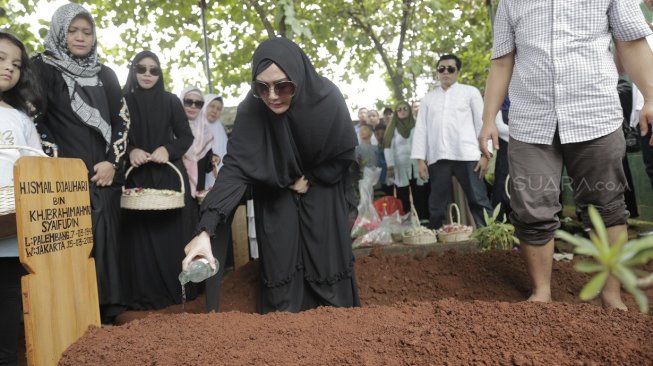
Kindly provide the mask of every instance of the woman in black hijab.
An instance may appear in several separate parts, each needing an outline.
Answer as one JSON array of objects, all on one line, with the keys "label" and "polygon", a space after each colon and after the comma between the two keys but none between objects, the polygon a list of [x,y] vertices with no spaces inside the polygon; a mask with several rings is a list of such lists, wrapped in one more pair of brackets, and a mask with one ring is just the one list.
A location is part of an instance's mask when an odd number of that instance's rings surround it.
[{"label": "woman in black hijab", "polygon": [[[127,153],[129,157],[128,164],[134,167],[125,181],[125,188],[137,187],[174,190],[178,191],[182,182],[185,186],[185,191],[189,193],[188,180],[181,159],[192,143],[193,137],[180,101],[175,95],[165,91],[159,58],[151,51],[142,51],[133,58],[124,91],[126,102],[131,114],[131,129],[128,141]],[[139,211],[123,209],[123,248],[124,279],[129,308],[140,310],[160,309],[172,304],[181,302],[181,287],[177,277],[181,269],[179,263],[183,256],[181,252],[183,244],[190,240],[192,232],[188,229],[198,222],[184,222],[185,218],[196,215],[196,206],[186,204],[183,209]],[[183,175],[181,182],[178,175],[166,162],[172,163]],[[192,201],[191,196],[187,195],[187,201]]]},{"label": "woman in black hijab", "polygon": [[69,3],[58,8],[53,15],[52,23],[44,43],[45,52],[36,56],[33,63],[44,95],[44,112],[34,121],[45,146],[58,146],[58,156],[83,159],[89,173],[93,234],[94,241],[92,255],[95,260],[102,323],[109,323],[125,308],[119,268],[120,198],[123,177],[122,168],[129,125],[129,114],[123,100],[118,79],[113,71],[99,62],[95,24],[89,12],[79,4]]},{"label": "woman in black hijab", "polygon": [[294,43],[284,38],[275,38],[263,42],[253,54],[252,89],[238,108],[234,129],[230,137],[224,163],[213,188],[201,206],[201,217],[197,236],[188,244],[184,267],[197,255],[206,257],[213,263],[209,237],[216,236],[214,247],[219,262],[224,262],[227,226],[235,208],[247,190],[251,187],[255,208],[256,226],[260,257],[261,283],[258,305],[258,312],[283,311],[296,312],[324,305],[347,307],[360,305],[354,273],[350,234],[351,224],[349,218],[354,208],[348,169],[355,158],[354,151],[357,141],[345,101],[337,87],[329,80],[318,75],[305,53]]}]

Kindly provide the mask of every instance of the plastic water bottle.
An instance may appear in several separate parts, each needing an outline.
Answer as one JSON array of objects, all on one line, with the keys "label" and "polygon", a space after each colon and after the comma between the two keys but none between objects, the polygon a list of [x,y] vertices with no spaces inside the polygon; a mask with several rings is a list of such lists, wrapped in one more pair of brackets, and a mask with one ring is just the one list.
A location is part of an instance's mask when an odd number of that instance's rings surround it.
[{"label": "plastic water bottle", "polygon": [[214,275],[218,272],[219,268],[219,262],[215,258],[215,269],[212,269],[209,264],[209,260],[205,258],[200,258],[192,261],[189,265],[187,271],[182,271],[179,275],[179,281],[181,282],[182,286],[191,281],[197,283],[201,282]]}]

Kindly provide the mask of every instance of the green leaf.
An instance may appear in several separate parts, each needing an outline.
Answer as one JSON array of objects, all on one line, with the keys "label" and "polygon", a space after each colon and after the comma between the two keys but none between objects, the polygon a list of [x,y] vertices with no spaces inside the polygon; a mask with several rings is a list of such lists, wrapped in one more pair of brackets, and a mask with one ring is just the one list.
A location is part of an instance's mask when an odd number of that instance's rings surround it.
[{"label": "green leaf", "polygon": [[488,215],[486,210],[483,210],[484,220],[486,224],[486,225],[490,225],[492,223],[490,217]]},{"label": "green leaf", "polygon": [[644,313],[648,313],[648,298],[645,292],[635,286],[629,287],[624,286],[624,287],[630,294],[634,296],[635,300],[638,305],[640,312]]},{"label": "green leaf", "polygon": [[580,236],[573,235],[561,230],[556,230],[555,235],[556,237],[565,241],[575,246],[574,251],[577,254],[587,255],[596,257],[599,253],[597,248],[592,242],[585,238]]},{"label": "green leaf", "polygon": [[621,265],[618,265],[613,268],[612,273],[620,282],[624,287],[636,287],[637,278],[632,270],[628,268]]},{"label": "green leaf", "polygon": [[610,256],[611,258],[615,258],[619,257],[620,253],[622,253],[622,250],[624,246],[628,239],[628,235],[627,231],[622,231],[619,235],[617,239],[610,247]]},{"label": "green leaf", "polygon": [[590,218],[590,220],[594,226],[594,230],[597,234],[601,242],[606,245],[610,242],[609,241],[606,228],[600,215],[597,209],[592,205],[588,206],[588,211]]},{"label": "green leaf", "polygon": [[501,207],[501,203],[499,203],[495,208],[493,212],[492,218],[495,222],[500,212]]},{"label": "green leaf", "polygon": [[599,260],[604,260],[609,257],[610,249],[608,242],[606,242],[602,241],[598,235],[593,231],[589,233],[589,235],[590,239],[598,251],[598,255],[596,259]]},{"label": "green leaf", "polygon": [[574,267],[576,271],[584,273],[592,273],[601,271],[605,271],[607,269],[603,265],[591,262],[577,262]]},{"label": "green leaf", "polygon": [[653,236],[645,236],[645,237],[630,241],[624,246],[623,250],[623,254],[626,259],[638,253],[647,251],[653,248]]},{"label": "green leaf", "polygon": [[605,284],[608,277],[608,272],[601,272],[594,276],[583,288],[580,293],[579,297],[585,301],[593,299],[599,294]]},{"label": "green leaf", "polygon": [[636,254],[631,256],[627,259],[623,259],[622,264],[629,267],[635,266],[642,265],[647,263],[653,259],[653,248],[648,250],[642,251]]}]

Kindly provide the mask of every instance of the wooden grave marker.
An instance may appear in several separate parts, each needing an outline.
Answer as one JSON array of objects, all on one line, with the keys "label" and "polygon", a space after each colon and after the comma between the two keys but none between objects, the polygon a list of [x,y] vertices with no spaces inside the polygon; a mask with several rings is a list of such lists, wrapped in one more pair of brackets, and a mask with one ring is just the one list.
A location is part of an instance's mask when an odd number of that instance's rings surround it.
[{"label": "wooden grave marker", "polygon": [[[244,205],[239,205],[235,213],[231,227],[232,231],[232,236],[234,259],[234,270],[248,263],[249,261],[249,243],[247,227],[248,223],[247,221],[246,206]],[[224,265],[224,262],[219,265]]]},{"label": "wooden grave marker", "polygon": [[29,274],[22,277],[23,308],[27,357],[28,365],[48,366],[57,364],[64,350],[82,336],[90,325],[100,326],[100,320],[95,265],[94,260],[90,256],[93,244],[88,174],[84,163],[78,159],[31,157],[21,157],[14,166],[14,185],[16,209],[17,236],[20,260]]}]

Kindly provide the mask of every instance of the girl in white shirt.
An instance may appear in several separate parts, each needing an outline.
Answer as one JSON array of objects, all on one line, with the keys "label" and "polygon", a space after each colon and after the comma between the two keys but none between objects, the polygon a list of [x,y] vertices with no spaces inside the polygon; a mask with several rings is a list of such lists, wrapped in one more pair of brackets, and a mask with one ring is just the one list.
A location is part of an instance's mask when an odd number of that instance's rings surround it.
[{"label": "girl in white shirt", "polygon": [[[34,124],[28,115],[33,115],[41,104],[33,74],[29,66],[29,59],[23,43],[12,35],[4,32],[0,32],[0,145],[26,146],[41,149],[41,143]],[[21,314],[21,295],[20,278],[25,272],[19,261],[15,229],[15,215],[1,215],[0,221],[0,364],[16,364]],[[13,186],[13,164],[24,152],[14,149],[0,149],[0,186]]]}]

